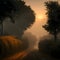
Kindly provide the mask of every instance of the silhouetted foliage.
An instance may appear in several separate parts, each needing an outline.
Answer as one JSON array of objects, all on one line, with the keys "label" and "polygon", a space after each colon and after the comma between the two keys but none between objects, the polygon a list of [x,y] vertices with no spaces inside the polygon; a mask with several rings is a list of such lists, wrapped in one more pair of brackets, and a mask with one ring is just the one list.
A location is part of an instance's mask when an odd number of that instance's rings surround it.
[{"label": "silhouetted foliage", "polygon": [[[23,33],[20,36],[24,33],[24,31],[31,27],[34,22],[35,22],[35,14],[34,11],[31,8],[30,6],[26,6],[26,7],[22,8],[21,12],[19,16],[21,16],[21,20],[20,17],[19,17],[20,21],[19,20],[17,24],[19,23],[19,27],[20,29],[19,29],[20,30],[20,33]],[[19,23],[20,22],[20,23]]]},{"label": "silhouetted foliage", "polygon": [[[46,37],[46,39],[43,38],[43,40],[40,40],[40,42],[39,42],[39,51],[40,51],[40,53],[41,53],[46,56],[45,57],[50,58],[50,60],[54,60],[54,59],[59,60],[60,59],[60,40],[58,40],[57,42],[54,42],[54,39],[52,37],[50,39],[47,39],[48,38],[48,36]],[[49,59],[48,60],[49,60]]]},{"label": "silhouetted foliage", "polygon": [[[0,33],[2,36],[3,32],[3,22],[7,16],[8,17],[10,18],[12,23],[14,23],[15,22],[13,18],[13,16],[15,13],[15,12],[19,10],[19,8],[23,7],[24,6],[24,2],[20,0],[19,1],[17,0],[0,0],[0,23],[2,27],[0,28],[2,29]],[[18,5],[18,3],[19,3],[19,4]]]},{"label": "silhouetted foliage", "polygon": [[0,20],[1,24],[6,17],[10,17],[12,22],[14,23],[13,16],[15,13],[23,7],[24,7],[25,2],[20,0],[0,0]]},{"label": "silhouetted foliage", "polygon": [[50,33],[54,35],[54,37],[56,42],[57,36],[57,35],[60,31],[60,6],[58,2],[56,1],[48,1],[50,2],[46,2],[45,5],[47,9],[47,13],[48,19],[47,23],[43,26],[45,29],[46,30]]},{"label": "silhouetted foliage", "polygon": [[[22,10],[18,13],[17,12],[18,16],[16,17],[14,17],[14,18],[16,22],[15,24],[9,23],[11,22],[5,22],[4,20],[4,31],[11,35],[17,36],[17,37],[21,38],[25,30],[26,30],[32,26],[32,25],[35,21],[35,16],[34,11],[28,6],[26,6],[20,9]],[[28,13],[29,13],[29,14],[28,15]]]},{"label": "silhouetted foliage", "polygon": [[[29,27],[30,25],[33,24],[34,21],[35,21],[35,15],[33,11],[29,6],[25,5],[25,2],[21,0],[0,0],[0,21],[1,23],[0,24],[2,25],[2,32],[1,32],[1,35],[3,33],[3,22],[5,20],[5,18],[9,17],[11,19],[11,22],[13,22],[14,24],[15,20],[17,20],[18,19],[18,15],[20,17],[20,16],[26,16],[24,17],[25,19],[24,21],[22,20],[20,21],[20,24],[23,24],[23,26],[22,25],[20,25],[20,29],[25,30],[27,29],[27,27]],[[26,13],[29,13],[29,14],[26,14]],[[14,18],[17,17],[17,19]],[[22,22],[24,22],[22,23]],[[23,18],[23,17],[22,17]],[[23,27],[24,26],[24,27]]]}]

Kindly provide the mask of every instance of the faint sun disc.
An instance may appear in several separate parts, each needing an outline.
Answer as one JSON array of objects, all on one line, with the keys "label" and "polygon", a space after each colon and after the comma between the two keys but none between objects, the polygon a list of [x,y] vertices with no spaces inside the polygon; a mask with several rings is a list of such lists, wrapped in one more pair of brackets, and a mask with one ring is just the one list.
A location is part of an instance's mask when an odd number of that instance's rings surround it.
[{"label": "faint sun disc", "polygon": [[44,19],[46,16],[42,14],[38,15],[35,17],[39,19]]}]

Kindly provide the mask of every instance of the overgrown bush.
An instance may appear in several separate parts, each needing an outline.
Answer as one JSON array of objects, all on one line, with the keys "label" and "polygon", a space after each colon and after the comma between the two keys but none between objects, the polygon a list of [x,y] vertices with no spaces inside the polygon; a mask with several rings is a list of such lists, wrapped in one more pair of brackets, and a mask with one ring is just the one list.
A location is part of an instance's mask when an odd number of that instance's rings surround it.
[{"label": "overgrown bush", "polygon": [[56,42],[52,39],[44,39],[46,40],[41,40],[39,43],[39,49],[40,53],[42,53],[47,55],[51,57],[56,59],[60,59],[60,40],[57,40]]},{"label": "overgrown bush", "polygon": [[15,37],[13,36],[0,36],[0,57],[4,57],[9,56],[16,53],[20,52],[24,50],[23,42]]}]

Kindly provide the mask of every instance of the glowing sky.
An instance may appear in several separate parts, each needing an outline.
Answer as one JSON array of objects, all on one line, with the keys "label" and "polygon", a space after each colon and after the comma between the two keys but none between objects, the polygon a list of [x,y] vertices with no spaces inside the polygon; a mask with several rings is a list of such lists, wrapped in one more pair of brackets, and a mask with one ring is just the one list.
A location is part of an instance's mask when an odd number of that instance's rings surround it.
[{"label": "glowing sky", "polygon": [[[31,6],[31,7],[34,11],[36,15],[36,21],[30,29],[27,30],[30,32],[31,32],[39,38],[47,34],[47,33],[42,27],[42,25],[44,25],[47,19],[46,14],[45,16],[46,10],[46,9],[44,5],[44,2],[48,1],[52,1],[50,0],[23,0],[27,3],[26,4]],[[59,0],[51,0],[54,1],[59,1],[60,2]]]},{"label": "glowing sky", "polygon": [[[43,17],[41,16],[40,15],[40,14],[44,16],[45,9],[44,11],[45,8],[43,4],[44,2],[44,0],[40,1],[42,0],[24,0],[28,6],[29,4],[34,11],[35,11],[37,19],[38,18]],[[45,0],[45,1],[46,1],[47,0]]]}]

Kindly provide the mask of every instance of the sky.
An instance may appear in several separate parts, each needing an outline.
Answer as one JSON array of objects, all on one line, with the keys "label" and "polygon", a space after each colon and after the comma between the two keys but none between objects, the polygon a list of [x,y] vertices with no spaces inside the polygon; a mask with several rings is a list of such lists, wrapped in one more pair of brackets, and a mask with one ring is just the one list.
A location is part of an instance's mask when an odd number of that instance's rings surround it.
[{"label": "sky", "polygon": [[[27,33],[27,31],[32,33],[38,38],[44,37],[43,36],[48,34],[48,32],[43,29],[45,28],[41,27],[46,23],[47,19],[46,12],[46,8],[44,4],[44,2],[48,1],[52,1],[50,0],[24,0],[26,3],[26,5],[29,5],[34,11],[36,15],[36,17],[35,22],[31,28],[26,31]],[[59,1],[60,2],[59,0],[51,0],[54,1]]]}]

